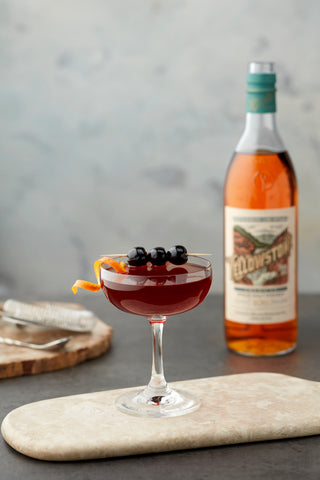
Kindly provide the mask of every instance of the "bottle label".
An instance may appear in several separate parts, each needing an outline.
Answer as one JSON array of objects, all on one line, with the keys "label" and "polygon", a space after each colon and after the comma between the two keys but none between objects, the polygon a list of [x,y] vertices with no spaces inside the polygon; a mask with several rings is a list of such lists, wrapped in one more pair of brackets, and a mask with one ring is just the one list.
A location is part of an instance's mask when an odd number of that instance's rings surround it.
[{"label": "bottle label", "polygon": [[251,324],[268,324],[285,322],[296,318],[296,244],[295,207],[280,209],[258,210],[225,207],[225,284],[226,308],[225,315],[227,319],[235,322]]}]

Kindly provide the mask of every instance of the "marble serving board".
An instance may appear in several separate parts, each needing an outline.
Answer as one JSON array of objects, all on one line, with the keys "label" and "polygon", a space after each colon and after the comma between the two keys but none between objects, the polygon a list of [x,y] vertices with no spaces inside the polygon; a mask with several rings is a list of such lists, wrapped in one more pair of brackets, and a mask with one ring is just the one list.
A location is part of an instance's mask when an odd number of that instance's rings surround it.
[{"label": "marble serving board", "polygon": [[[72,332],[63,329],[55,328],[47,328],[30,325],[23,327],[0,321],[0,336],[7,337],[32,343],[44,343],[61,337],[72,336],[71,340],[63,347],[58,348],[54,350],[37,350],[9,345],[0,344],[0,379],[25,375],[42,373],[70,367],[90,359],[97,357],[107,351],[111,345],[113,329],[97,317],[97,321],[92,331],[84,333]],[[86,308],[78,304],[66,303],[55,303],[69,309],[81,309]],[[44,305],[46,302],[38,302],[38,304]]]},{"label": "marble serving board", "polygon": [[154,418],[142,418],[127,415],[118,411],[114,405],[115,398],[126,390],[105,391],[57,398],[24,405],[10,412],[2,422],[1,433],[8,444],[22,454],[41,460],[56,461],[70,461],[142,454],[241,443],[315,435],[320,433],[320,383],[274,373],[250,373],[178,382],[174,386],[197,393],[201,400],[201,407],[193,413],[178,417]]}]

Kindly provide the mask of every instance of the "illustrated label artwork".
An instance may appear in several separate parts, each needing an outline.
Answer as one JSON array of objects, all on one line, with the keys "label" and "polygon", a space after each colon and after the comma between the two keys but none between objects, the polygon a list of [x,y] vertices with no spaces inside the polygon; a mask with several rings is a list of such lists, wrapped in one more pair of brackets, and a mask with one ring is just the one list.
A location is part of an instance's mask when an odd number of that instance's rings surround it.
[{"label": "illustrated label artwork", "polygon": [[240,323],[261,324],[281,323],[295,318],[295,274],[296,266],[295,223],[295,207],[282,209],[254,210],[225,207],[225,253],[226,299],[226,319]]}]

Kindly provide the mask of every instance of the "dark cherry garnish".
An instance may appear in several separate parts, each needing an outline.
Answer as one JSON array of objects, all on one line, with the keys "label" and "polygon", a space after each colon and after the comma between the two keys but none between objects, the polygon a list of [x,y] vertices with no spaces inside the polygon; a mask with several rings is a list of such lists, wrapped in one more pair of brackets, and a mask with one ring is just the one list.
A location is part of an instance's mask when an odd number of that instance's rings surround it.
[{"label": "dark cherry garnish", "polygon": [[187,250],[184,246],[180,245],[178,245],[171,247],[167,252],[167,260],[174,264],[175,265],[181,265],[187,263],[188,260],[187,255]]},{"label": "dark cherry garnish", "polygon": [[165,264],[167,259],[167,255],[165,249],[161,247],[155,247],[150,250],[148,254],[148,261],[150,261],[153,265],[160,266]]},{"label": "dark cherry garnish", "polygon": [[131,266],[145,266],[148,260],[148,256],[146,251],[143,247],[139,246],[133,248],[129,251],[127,256],[128,258],[128,264]]}]

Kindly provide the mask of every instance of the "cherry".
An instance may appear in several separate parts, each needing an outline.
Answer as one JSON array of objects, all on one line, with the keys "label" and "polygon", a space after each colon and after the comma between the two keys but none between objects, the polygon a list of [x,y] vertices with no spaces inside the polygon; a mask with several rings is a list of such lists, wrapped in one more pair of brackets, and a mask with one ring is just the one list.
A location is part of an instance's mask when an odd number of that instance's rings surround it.
[{"label": "cherry", "polygon": [[187,250],[184,246],[180,245],[178,245],[171,247],[167,252],[167,257],[168,261],[169,261],[175,265],[181,265],[187,263]]},{"label": "cherry", "polygon": [[128,259],[128,264],[131,266],[141,266],[146,265],[146,264],[148,260],[148,256],[146,251],[143,247],[139,246],[133,248],[129,251],[127,255]]},{"label": "cherry", "polygon": [[153,265],[160,266],[165,264],[167,259],[167,255],[165,249],[161,247],[155,247],[150,250],[148,254],[148,259]]}]

